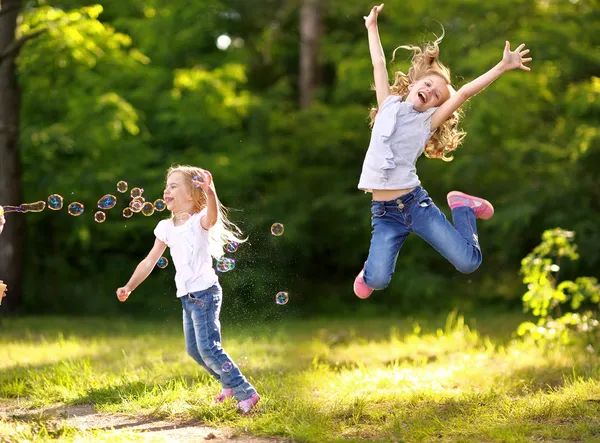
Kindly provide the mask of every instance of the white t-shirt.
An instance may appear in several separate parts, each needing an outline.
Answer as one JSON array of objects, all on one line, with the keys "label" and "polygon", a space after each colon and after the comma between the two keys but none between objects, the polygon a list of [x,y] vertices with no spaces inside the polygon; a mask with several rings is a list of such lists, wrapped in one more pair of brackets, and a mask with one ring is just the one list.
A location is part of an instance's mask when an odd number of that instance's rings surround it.
[{"label": "white t-shirt", "polygon": [[191,216],[183,225],[175,226],[171,219],[160,221],[154,231],[155,236],[169,247],[173,263],[176,270],[175,280],[177,289],[177,297],[182,297],[189,293],[200,291],[209,288],[219,281],[213,266],[212,258],[209,252],[209,232],[202,227],[200,223],[201,218],[207,214],[207,210],[203,209],[202,211]]}]

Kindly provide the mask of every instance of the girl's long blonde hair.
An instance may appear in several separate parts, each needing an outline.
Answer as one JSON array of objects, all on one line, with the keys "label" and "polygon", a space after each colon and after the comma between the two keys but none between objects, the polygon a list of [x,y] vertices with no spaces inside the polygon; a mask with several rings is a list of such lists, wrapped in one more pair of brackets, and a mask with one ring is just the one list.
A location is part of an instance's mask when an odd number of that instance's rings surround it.
[{"label": "girl's long blonde hair", "polygon": [[[233,242],[240,243],[247,241],[247,238],[242,237],[242,232],[237,225],[230,221],[227,216],[228,210],[217,198],[218,218],[216,223],[209,231],[210,244],[209,251],[212,257],[219,259],[224,255],[226,245]],[[166,176],[167,180],[172,173],[179,172],[185,177],[185,185],[189,187],[196,211],[194,212],[199,212],[207,206],[206,195],[202,189],[194,187],[192,183],[195,177],[199,177],[202,169],[194,166],[184,165],[176,165],[168,169]],[[211,189],[215,190],[214,179],[211,185]]]},{"label": "girl's long blonde hair", "polygon": [[[452,95],[454,91],[450,76],[450,70],[439,61],[439,43],[443,40],[444,34],[433,42],[427,43],[423,48],[411,45],[400,46],[393,52],[393,58],[398,49],[406,49],[413,52],[410,68],[407,75],[400,71],[396,72],[394,82],[390,89],[391,94],[401,96],[405,100],[409,92],[409,86],[415,82],[429,75],[436,75],[442,78],[448,86]],[[458,128],[458,124],[461,115],[458,109],[442,124],[427,142],[424,151],[426,157],[441,159],[445,161],[452,161],[453,157],[449,154],[458,147],[467,133]],[[373,107],[370,112],[370,126],[374,124],[378,109]]]}]

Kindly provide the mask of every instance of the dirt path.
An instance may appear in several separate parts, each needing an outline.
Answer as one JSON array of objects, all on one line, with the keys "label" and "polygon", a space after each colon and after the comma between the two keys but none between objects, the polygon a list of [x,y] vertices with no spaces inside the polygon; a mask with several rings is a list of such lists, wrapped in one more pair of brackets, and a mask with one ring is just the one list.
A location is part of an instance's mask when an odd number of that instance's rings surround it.
[{"label": "dirt path", "polygon": [[139,417],[129,415],[97,413],[92,405],[59,406],[34,409],[24,409],[15,402],[9,403],[0,403],[0,418],[11,421],[30,422],[38,420],[43,417],[44,421],[67,425],[82,430],[128,431],[138,433],[144,437],[143,441],[153,442],[203,442],[210,441],[214,442],[233,441],[240,443],[287,443],[290,441],[274,437],[268,438],[243,435],[237,435],[231,430],[219,428],[206,427],[200,420],[169,421],[153,419],[145,416]]}]

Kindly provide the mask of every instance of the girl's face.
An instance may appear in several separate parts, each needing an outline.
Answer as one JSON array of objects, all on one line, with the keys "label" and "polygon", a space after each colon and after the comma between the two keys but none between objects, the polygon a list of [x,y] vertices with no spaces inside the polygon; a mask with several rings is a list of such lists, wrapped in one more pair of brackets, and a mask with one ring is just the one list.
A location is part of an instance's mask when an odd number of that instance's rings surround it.
[{"label": "girl's face", "polygon": [[163,197],[169,210],[176,213],[187,211],[190,212],[194,206],[190,187],[186,180],[186,178],[184,174],[180,172],[173,172],[168,177],[166,187],[164,191]]},{"label": "girl's face", "polygon": [[420,112],[423,112],[430,108],[439,106],[445,102],[450,96],[450,91],[448,86],[443,78],[437,75],[428,75],[409,86],[409,92],[406,101],[414,105],[414,109]]}]

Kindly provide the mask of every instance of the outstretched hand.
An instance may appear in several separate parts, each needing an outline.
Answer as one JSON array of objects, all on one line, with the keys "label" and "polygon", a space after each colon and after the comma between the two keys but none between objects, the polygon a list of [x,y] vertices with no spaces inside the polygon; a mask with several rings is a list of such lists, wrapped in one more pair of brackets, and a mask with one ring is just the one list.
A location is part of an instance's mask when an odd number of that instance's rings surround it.
[{"label": "outstretched hand", "polygon": [[506,41],[503,56],[502,62],[506,70],[521,69],[526,71],[530,71],[529,67],[524,64],[532,61],[532,57],[525,58],[523,57],[530,52],[529,49],[525,49],[525,44],[519,45],[514,51],[510,51],[510,45],[509,41]]},{"label": "outstretched hand", "polygon": [[117,289],[117,296],[120,302],[125,302],[131,293],[131,290],[126,286]]},{"label": "outstretched hand", "polygon": [[364,17],[366,29],[367,28],[368,30],[371,26],[375,26],[377,23],[377,19],[379,14],[385,5],[383,3],[378,6],[374,6],[371,10],[369,14],[369,15]]},{"label": "outstretched hand", "polygon": [[192,182],[193,186],[197,188],[201,188],[205,193],[210,191],[212,182],[212,177],[211,173],[207,170],[200,170],[200,176],[195,176]]}]

